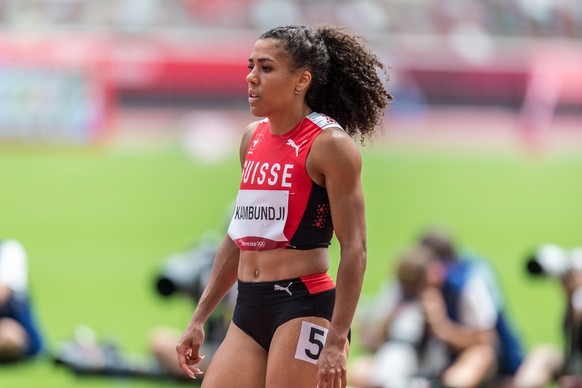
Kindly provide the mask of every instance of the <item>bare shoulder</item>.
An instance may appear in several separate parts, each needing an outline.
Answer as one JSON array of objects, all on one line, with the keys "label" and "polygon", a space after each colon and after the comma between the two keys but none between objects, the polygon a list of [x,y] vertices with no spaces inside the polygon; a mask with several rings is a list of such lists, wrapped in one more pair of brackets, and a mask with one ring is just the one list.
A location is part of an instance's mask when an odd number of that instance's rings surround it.
[{"label": "bare shoulder", "polygon": [[247,143],[247,145],[248,145],[256,129],[261,121],[260,119],[249,124],[245,129],[243,133],[242,139],[242,143]]},{"label": "bare shoulder", "polygon": [[240,156],[241,166],[243,165],[245,160],[248,149],[252,138],[261,120],[257,120],[249,124],[244,130],[240,146]]},{"label": "bare shoulder", "polygon": [[340,128],[326,128],[315,140],[312,146],[307,163],[308,172],[314,181],[322,186],[326,186],[326,182],[330,176],[338,174],[353,174],[358,175],[362,164],[360,150],[356,141]]},{"label": "bare shoulder", "polygon": [[347,158],[349,159],[354,158],[359,161],[360,157],[360,150],[355,140],[351,137],[342,129],[338,127],[332,127],[324,130],[315,140],[312,147],[312,152],[315,159],[333,159],[335,160]]},{"label": "bare shoulder", "polygon": [[245,135],[250,134],[252,137],[252,135],[258,126],[261,121],[264,121],[262,120],[257,120],[253,122],[249,123],[245,129],[244,134]]}]

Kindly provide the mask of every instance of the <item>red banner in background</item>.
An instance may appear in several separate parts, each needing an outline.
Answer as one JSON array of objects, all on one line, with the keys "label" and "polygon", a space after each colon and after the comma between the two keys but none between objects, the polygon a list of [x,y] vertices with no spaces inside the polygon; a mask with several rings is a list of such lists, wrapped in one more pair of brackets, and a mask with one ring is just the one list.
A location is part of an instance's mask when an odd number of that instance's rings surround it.
[{"label": "red banner in background", "polygon": [[184,95],[202,98],[241,98],[246,95],[247,56],[252,43],[239,45],[234,42],[219,43],[189,42],[186,38],[183,42],[146,38],[115,38],[108,36],[78,35],[31,36],[24,34],[2,34],[0,38],[0,141],[69,144],[93,144],[105,138],[107,131],[113,127],[112,122],[117,108],[119,95]]},{"label": "red banner in background", "polygon": [[[78,69],[88,80],[85,86],[77,79],[75,88],[80,91],[93,90],[84,94],[87,103],[79,105],[87,113],[85,120],[65,118],[64,110],[54,103],[53,117],[63,117],[63,122],[92,123],[92,127],[75,131],[85,133],[80,138],[93,139],[106,128],[118,102],[117,97],[163,97],[162,102],[178,103],[181,97],[214,101],[222,99],[243,101],[246,94],[247,59],[256,38],[252,31],[236,33],[209,33],[195,36],[131,35],[53,33],[49,34],[17,33],[1,33],[0,38],[0,77],[9,78],[12,71],[19,68],[54,70],[61,78],[61,87],[69,76],[58,69]],[[385,59],[391,80],[388,87],[397,97],[399,102],[405,102],[412,90],[418,95],[418,100],[427,105],[466,105],[518,107],[523,103],[527,83],[537,66],[529,60],[529,53],[538,47],[533,43],[516,45],[513,41],[496,40],[486,51],[486,56],[477,58],[460,55],[445,39],[434,38],[430,46],[419,44],[407,44],[407,37],[393,37],[388,42],[385,36],[371,40],[375,51]],[[11,93],[0,95],[0,135],[14,132],[13,125],[22,133],[35,133],[26,130],[27,120],[15,117],[37,117],[31,126],[38,126],[45,112],[29,111],[31,106],[42,106],[38,103],[28,104],[37,98],[25,76],[20,75],[18,80],[3,88]],[[580,102],[579,82],[560,81],[560,90],[574,90],[566,96],[576,103]],[[564,72],[563,67],[547,67],[557,79],[573,77],[557,77]],[[14,104],[12,100],[18,99],[19,88],[31,98]],[[11,110],[2,109],[3,99],[10,99]],[[580,71],[574,64],[569,71],[579,75]],[[97,106],[96,110],[88,109],[91,104]],[[563,63],[557,58],[551,63]],[[0,89],[4,79],[0,78]]]},{"label": "red banner in background", "polygon": [[252,42],[248,44],[237,44],[237,42],[189,42],[187,38],[182,42],[151,38],[115,38],[107,36],[78,35],[80,36],[60,35],[48,36],[8,35],[4,34],[0,39],[0,64],[47,66],[79,67],[98,71],[106,82],[116,91],[141,92],[181,92],[206,95],[243,95],[247,92],[245,78],[247,71],[246,62]]}]

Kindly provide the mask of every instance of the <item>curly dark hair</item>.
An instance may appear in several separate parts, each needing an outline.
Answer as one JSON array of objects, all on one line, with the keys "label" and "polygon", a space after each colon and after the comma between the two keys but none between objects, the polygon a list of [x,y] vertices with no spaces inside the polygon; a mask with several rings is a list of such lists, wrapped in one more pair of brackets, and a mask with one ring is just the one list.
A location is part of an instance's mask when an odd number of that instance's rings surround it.
[{"label": "curly dark hair", "polygon": [[324,24],[316,27],[300,26],[284,26],[271,29],[260,35],[259,39],[272,39],[282,42],[282,49],[290,56],[294,69],[308,68],[312,75],[311,85],[306,94],[306,103],[313,110],[328,115],[337,121],[351,137],[355,137],[358,132],[362,142],[376,130],[392,97],[385,88],[383,80],[379,76],[380,71],[388,78],[383,63],[365,45],[362,37],[344,32],[344,28],[332,25]]}]

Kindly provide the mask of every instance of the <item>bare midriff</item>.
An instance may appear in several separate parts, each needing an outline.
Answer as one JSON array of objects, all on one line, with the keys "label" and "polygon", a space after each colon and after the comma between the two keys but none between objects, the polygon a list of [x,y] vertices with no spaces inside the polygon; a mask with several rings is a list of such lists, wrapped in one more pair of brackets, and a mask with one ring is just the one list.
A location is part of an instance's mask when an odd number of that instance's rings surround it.
[{"label": "bare midriff", "polygon": [[327,272],[329,268],[328,248],[317,248],[308,250],[279,249],[264,251],[241,251],[238,272],[238,276],[239,280],[247,282],[274,281],[278,280],[295,278],[320,273]]}]

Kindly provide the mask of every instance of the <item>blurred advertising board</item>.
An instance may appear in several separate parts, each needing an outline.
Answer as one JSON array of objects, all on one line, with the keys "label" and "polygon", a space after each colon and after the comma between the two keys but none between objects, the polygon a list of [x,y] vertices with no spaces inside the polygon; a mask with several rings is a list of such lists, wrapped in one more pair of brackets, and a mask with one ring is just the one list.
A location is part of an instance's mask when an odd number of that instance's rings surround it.
[{"label": "blurred advertising board", "polygon": [[107,115],[105,86],[86,69],[33,65],[0,64],[0,141],[6,142],[87,144],[95,141],[104,127]]},{"label": "blurred advertising board", "polygon": [[118,96],[153,94],[175,96],[183,94],[200,98],[226,98],[246,96],[246,60],[251,43],[243,45],[231,40],[173,40],[148,37],[117,37],[106,35],[37,35],[9,33],[1,33],[0,38],[0,141],[15,140],[86,144],[98,141],[109,128],[116,109]]}]

